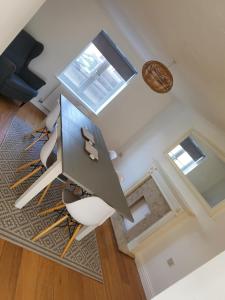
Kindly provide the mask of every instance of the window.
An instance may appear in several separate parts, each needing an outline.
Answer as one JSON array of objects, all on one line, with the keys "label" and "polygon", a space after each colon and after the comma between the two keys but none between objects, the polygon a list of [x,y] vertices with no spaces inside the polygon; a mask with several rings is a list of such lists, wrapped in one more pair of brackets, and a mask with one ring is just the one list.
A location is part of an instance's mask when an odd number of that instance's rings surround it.
[{"label": "window", "polygon": [[181,170],[182,170],[185,175],[187,174],[200,164],[199,163],[205,158],[205,156],[202,152],[194,139],[190,137],[188,137],[178,145],[171,151],[170,150],[169,155],[179,168]]},{"label": "window", "polygon": [[81,102],[93,112],[97,114],[125,87],[130,79],[137,73],[128,61],[104,31],[101,31],[97,36],[86,48],[79,56],[72,61],[58,77],[61,82],[73,93],[79,98]]}]

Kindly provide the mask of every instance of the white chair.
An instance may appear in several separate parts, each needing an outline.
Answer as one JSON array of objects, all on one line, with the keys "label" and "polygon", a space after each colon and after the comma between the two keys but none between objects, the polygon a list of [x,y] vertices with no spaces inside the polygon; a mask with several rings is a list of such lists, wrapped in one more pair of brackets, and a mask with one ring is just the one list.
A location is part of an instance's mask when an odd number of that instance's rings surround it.
[{"label": "white chair", "polygon": [[72,234],[64,248],[63,252],[61,253],[60,257],[63,258],[75,239],[83,225],[94,228],[101,225],[110,217],[111,217],[115,210],[98,197],[92,196],[80,199],[67,190],[63,190],[63,202],[58,203],[55,207],[46,210],[40,213],[40,215],[44,215],[58,210],[65,209],[66,213],[61,217],[57,221],[46,228],[36,235],[31,241],[35,241],[44,236],[48,233],[53,229],[62,223],[67,220],[68,224],[73,223],[72,226],[77,225],[74,230]]},{"label": "white chair", "polygon": [[54,130],[54,127],[58,119],[60,112],[60,104],[58,100],[56,106],[47,116],[42,123],[42,127],[38,129],[35,130],[28,135],[29,136],[31,137],[38,133],[41,135],[36,139],[28,146],[25,148],[25,152],[26,151],[30,149],[39,141],[46,137],[48,138],[50,133]]},{"label": "white chair", "polygon": [[[53,150],[56,144],[57,140],[57,127],[56,125],[49,139],[42,147],[40,153],[40,158],[24,164],[17,169],[16,172],[19,172],[31,167],[33,167],[33,170],[29,173],[21,178],[12,185],[11,184],[10,189],[13,189],[40,171],[46,170],[48,168],[54,163],[56,159],[56,155],[53,154]],[[43,191],[39,200],[38,203],[39,204],[43,201],[52,183],[49,183]],[[65,184],[65,179],[62,175],[57,178],[64,182]]]}]

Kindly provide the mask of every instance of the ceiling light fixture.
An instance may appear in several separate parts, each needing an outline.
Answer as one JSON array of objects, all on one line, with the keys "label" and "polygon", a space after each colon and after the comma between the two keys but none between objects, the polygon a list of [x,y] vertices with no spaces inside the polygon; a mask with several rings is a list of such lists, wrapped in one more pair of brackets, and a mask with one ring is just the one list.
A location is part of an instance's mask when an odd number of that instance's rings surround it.
[{"label": "ceiling light fixture", "polygon": [[144,80],[149,87],[153,90],[158,93],[166,93],[170,91],[173,85],[173,77],[171,73],[167,67],[159,61],[151,60],[152,61],[147,61],[143,66],[142,71],[142,75]]}]

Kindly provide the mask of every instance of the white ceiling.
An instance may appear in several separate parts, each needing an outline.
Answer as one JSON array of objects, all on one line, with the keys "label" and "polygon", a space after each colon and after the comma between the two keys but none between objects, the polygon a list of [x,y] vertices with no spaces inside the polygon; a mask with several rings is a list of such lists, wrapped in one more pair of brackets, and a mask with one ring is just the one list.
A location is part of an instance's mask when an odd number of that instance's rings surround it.
[{"label": "white ceiling", "polygon": [[[102,111],[97,119],[97,123],[102,129],[109,148],[119,149],[135,136],[138,131],[154,119],[174,101],[181,101],[195,108],[207,118],[225,129],[225,120],[224,116],[225,102],[225,2],[221,0],[208,1],[204,0],[168,0],[139,0],[81,0],[47,0],[36,15],[27,26],[27,30],[45,44],[45,51],[38,59],[31,64],[32,69],[46,78],[48,83],[40,92],[39,96],[44,99],[59,84],[56,76],[72,58],[79,54],[83,46],[87,44],[101,29],[105,29],[124,52],[137,69],[139,73],[119,95]],[[162,95],[153,92],[142,80],[141,71],[143,63],[151,59],[157,59],[169,66],[174,76],[174,87],[170,93]],[[174,59],[177,64],[170,65]]]},{"label": "white ceiling", "polygon": [[[168,1],[164,0],[143,0],[139,1],[133,0],[99,0],[111,16],[139,53],[143,60],[154,58],[160,60],[168,65],[175,59],[176,63],[170,67],[174,76],[175,85],[172,92],[172,96],[195,108],[208,119],[224,129],[225,129],[225,120],[224,116],[225,108],[225,1],[219,0],[210,1],[204,0],[190,0],[186,1],[178,0],[172,0]],[[143,105],[143,111],[150,110],[152,105],[154,112],[157,100],[151,91],[148,91],[148,102],[144,99],[140,100]],[[141,118],[142,111],[138,111],[137,119]],[[167,99],[167,95],[163,95],[164,99]],[[148,120],[151,121],[151,113]]]},{"label": "white ceiling", "polygon": [[95,120],[95,121],[102,130],[106,141],[109,148],[115,149],[117,150],[125,144],[142,128],[162,111],[171,101],[171,95],[159,95],[150,90],[141,77],[141,69],[136,78],[132,80],[129,84],[99,115]]}]

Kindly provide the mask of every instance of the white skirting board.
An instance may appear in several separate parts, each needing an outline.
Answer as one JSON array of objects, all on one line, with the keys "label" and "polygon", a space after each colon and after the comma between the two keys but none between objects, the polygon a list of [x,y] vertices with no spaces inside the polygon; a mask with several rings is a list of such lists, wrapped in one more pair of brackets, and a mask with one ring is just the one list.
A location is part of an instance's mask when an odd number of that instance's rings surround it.
[{"label": "white skirting board", "polygon": [[34,98],[31,102],[41,110],[46,113],[47,113],[53,109],[55,107],[57,99],[59,99],[59,98],[61,94],[63,95],[69,100],[82,112],[89,117],[91,117],[93,114],[87,109],[86,108],[77,97],[64,86],[65,85],[60,84],[41,102],[39,102],[38,99]]},{"label": "white skirting board", "polygon": [[32,104],[34,105],[40,110],[47,115],[49,111],[50,110],[48,110],[43,106],[41,102],[37,101],[39,100],[35,98],[34,97],[31,101]]},{"label": "white skirting board", "polygon": [[136,256],[135,257],[135,261],[139,274],[142,284],[147,300],[148,300],[152,299],[155,295],[148,272],[146,271],[143,263],[140,257]]}]

